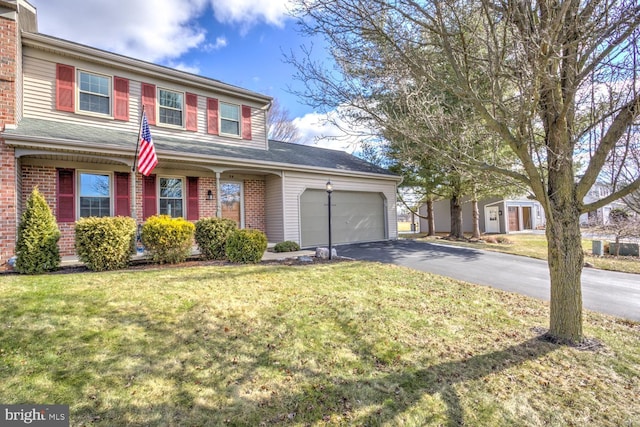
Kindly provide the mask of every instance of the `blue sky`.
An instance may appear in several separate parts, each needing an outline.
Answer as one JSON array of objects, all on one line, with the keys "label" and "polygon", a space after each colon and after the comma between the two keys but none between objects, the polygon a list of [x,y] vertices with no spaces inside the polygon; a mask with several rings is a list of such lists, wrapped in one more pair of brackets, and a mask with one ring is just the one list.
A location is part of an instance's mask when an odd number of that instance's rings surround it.
[{"label": "blue sky", "polygon": [[[283,61],[283,52],[298,51],[301,45],[310,45],[312,41],[305,38],[296,31],[295,20],[289,16],[290,0],[28,0],[38,11],[39,32],[129,56],[180,69],[215,79],[274,97],[288,110],[301,132],[305,143],[331,148],[352,151],[351,143],[345,139],[323,138],[323,136],[338,136],[342,133],[337,128],[323,123],[324,115],[314,111],[286,90],[289,86],[298,84],[293,79],[295,68]],[[314,51],[321,59],[323,54],[319,40],[314,40]]]}]

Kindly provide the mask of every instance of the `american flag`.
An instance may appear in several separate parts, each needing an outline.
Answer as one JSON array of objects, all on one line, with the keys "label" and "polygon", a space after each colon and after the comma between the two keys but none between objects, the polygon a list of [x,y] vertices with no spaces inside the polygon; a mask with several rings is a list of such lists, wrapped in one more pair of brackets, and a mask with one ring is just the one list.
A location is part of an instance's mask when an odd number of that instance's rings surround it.
[{"label": "american flag", "polygon": [[140,144],[138,162],[138,171],[145,176],[149,176],[154,168],[158,164],[158,160],[150,132],[147,120],[146,113],[143,112],[142,117],[142,121],[140,137]]}]

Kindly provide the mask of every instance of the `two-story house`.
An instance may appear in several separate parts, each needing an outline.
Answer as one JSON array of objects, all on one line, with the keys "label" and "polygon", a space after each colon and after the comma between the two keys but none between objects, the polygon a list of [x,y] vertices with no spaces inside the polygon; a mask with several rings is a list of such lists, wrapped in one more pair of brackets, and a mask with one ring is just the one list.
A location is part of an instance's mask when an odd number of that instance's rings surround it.
[{"label": "two-story house", "polygon": [[[332,232],[334,244],[397,238],[396,215],[396,186],[401,178],[344,152],[267,140],[266,115],[272,101],[270,97],[207,78],[38,33],[36,9],[25,0],[0,0],[0,240],[0,266],[14,253],[18,224],[28,196],[37,185],[55,214],[62,236],[59,243],[62,255],[74,254],[74,226],[79,217],[129,215],[142,224],[150,215],[165,214],[194,221],[206,217],[233,218],[239,227],[263,230],[271,243],[292,240],[307,248],[328,243],[327,182],[332,182]],[[149,124],[159,163],[148,178],[132,170],[143,105]]]}]

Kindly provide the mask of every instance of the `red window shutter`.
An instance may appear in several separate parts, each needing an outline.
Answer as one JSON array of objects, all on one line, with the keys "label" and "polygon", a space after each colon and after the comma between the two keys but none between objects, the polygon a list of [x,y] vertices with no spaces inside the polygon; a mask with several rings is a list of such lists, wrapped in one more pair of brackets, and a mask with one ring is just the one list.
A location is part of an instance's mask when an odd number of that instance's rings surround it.
[{"label": "red window shutter", "polygon": [[198,187],[198,177],[187,177],[188,186],[187,187],[187,220],[194,220],[194,221],[199,219],[199,210]]},{"label": "red window shutter", "polygon": [[114,77],[114,119],[126,121],[129,121],[129,80],[124,78]]},{"label": "red window shutter", "polygon": [[143,177],[143,219],[145,220],[151,216],[156,215],[157,211],[156,190],[156,175],[151,175],[147,177]]},{"label": "red window shutter", "polygon": [[115,172],[115,216],[130,216],[130,211],[131,205],[129,180],[130,174],[128,173],[123,173]]},{"label": "red window shutter", "polygon": [[207,133],[215,135],[219,135],[218,119],[219,117],[219,104],[217,99],[213,98],[207,98]]},{"label": "red window shutter", "polygon": [[197,114],[197,106],[198,98],[196,94],[186,93],[186,129],[189,131],[198,131]]},{"label": "red window shutter", "polygon": [[76,220],[75,215],[75,190],[74,169],[57,169],[57,187],[56,191],[57,205],[57,222],[73,222]]},{"label": "red window shutter", "polygon": [[57,64],[56,71],[56,109],[62,111],[75,112],[74,102],[75,98],[75,67],[62,64]]},{"label": "red window shutter", "polygon": [[246,140],[252,140],[251,115],[251,106],[242,105],[242,138]]},{"label": "red window shutter", "polygon": [[142,102],[145,108],[148,124],[152,125],[156,125],[156,85],[150,84],[142,83]]}]

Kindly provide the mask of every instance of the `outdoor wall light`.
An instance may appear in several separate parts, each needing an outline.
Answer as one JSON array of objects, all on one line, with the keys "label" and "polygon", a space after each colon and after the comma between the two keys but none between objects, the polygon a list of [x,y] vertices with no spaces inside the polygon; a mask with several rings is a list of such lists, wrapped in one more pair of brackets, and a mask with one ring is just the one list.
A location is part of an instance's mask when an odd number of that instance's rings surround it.
[{"label": "outdoor wall light", "polygon": [[211,189],[210,188],[207,192],[207,200],[213,200],[213,193]]},{"label": "outdoor wall light", "polygon": [[502,210],[499,210],[499,216],[502,216],[503,214]]}]

